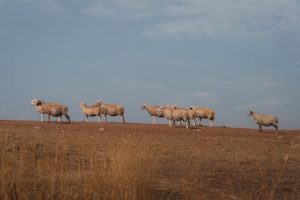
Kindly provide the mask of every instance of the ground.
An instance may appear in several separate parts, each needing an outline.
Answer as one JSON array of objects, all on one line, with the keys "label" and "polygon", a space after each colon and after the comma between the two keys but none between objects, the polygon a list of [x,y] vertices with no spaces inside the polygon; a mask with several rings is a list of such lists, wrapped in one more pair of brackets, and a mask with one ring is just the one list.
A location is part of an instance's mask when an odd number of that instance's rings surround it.
[{"label": "ground", "polygon": [[296,199],[300,199],[300,131],[282,131],[277,136],[271,128],[261,133],[253,129],[218,127],[213,128],[201,126],[187,130],[182,125],[170,128],[166,125],[103,123],[92,123],[77,122],[69,124],[61,123],[46,123],[27,121],[0,121],[0,199],[169,199]]}]

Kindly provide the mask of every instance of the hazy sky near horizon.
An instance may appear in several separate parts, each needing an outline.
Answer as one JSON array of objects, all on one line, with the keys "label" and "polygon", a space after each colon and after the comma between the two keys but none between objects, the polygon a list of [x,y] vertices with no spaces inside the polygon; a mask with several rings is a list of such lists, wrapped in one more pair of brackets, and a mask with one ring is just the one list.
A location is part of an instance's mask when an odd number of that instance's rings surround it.
[{"label": "hazy sky near horizon", "polygon": [[[279,128],[300,129],[300,95],[299,91],[300,79],[300,0],[221,0],[217,1],[203,0],[169,1],[143,0],[0,0],[0,119],[16,119],[39,120],[40,116],[30,104],[31,99],[38,98],[48,101],[57,101],[68,105],[72,120],[85,120],[78,105],[82,101],[91,104],[100,99],[106,102],[119,103],[125,106],[127,122],[152,122],[146,112],[139,109],[145,103],[150,105],[175,104],[181,106],[207,106],[216,109],[216,125],[222,125],[244,127],[256,127],[253,121],[245,115],[249,109],[253,109],[261,113],[273,114],[279,116]],[[119,121],[119,117],[110,120]],[[167,123],[162,118],[160,123]]]}]

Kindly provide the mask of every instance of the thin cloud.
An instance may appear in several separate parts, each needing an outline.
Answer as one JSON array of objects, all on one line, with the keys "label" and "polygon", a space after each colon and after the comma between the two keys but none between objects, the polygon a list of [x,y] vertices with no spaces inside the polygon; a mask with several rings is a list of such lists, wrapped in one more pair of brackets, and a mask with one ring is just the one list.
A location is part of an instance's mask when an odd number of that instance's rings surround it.
[{"label": "thin cloud", "polygon": [[196,106],[204,106],[209,105],[209,106],[217,104],[218,100],[217,96],[208,92],[204,91],[198,91],[200,92],[182,93],[176,93],[172,95],[173,99],[173,101],[177,104],[187,106],[195,105]]},{"label": "thin cloud", "polygon": [[224,0],[216,1],[204,0],[200,1],[196,0],[191,0],[179,4],[173,3],[164,8],[165,18],[153,27],[153,29],[148,31],[148,34],[153,36],[157,35],[174,36],[178,37],[183,36],[190,36],[194,37],[203,35],[211,37],[258,37],[276,32],[283,33],[281,32],[299,31],[300,24],[299,22],[300,4],[297,0],[275,1],[247,0],[243,1]]},{"label": "thin cloud", "polygon": [[217,1],[205,0],[169,1],[151,0],[94,0],[78,1],[56,0],[49,1],[47,0],[10,0],[19,3],[26,3],[34,5],[39,5],[40,9],[49,11],[51,13],[72,11],[71,13],[88,17],[92,17],[117,20],[136,20],[144,22],[144,32],[147,36],[163,38],[166,37],[199,37],[203,36],[212,37],[259,37],[276,33],[295,33],[296,36],[300,31],[300,1],[296,0],[245,0],[241,1],[233,0],[221,0]]},{"label": "thin cloud", "polygon": [[275,87],[276,85],[275,81],[271,80],[266,80],[262,82],[263,87],[266,88]]},{"label": "thin cloud", "polygon": [[289,70],[289,73],[296,73],[300,71],[300,60],[296,61],[295,61],[289,64],[289,65],[292,69]]},{"label": "thin cloud", "polygon": [[[62,0],[9,0],[10,1],[9,2],[21,4],[23,6],[28,5],[26,6],[31,6],[36,9],[37,8],[38,10],[52,14],[59,14],[57,13],[63,14],[69,11],[68,7],[71,5],[66,1]],[[8,2],[8,0],[7,0],[3,2]]]},{"label": "thin cloud", "polygon": [[300,66],[299,68],[295,68],[289,71],[291,73],[295,73],[300,72]]},{"label": "thin cloud", "polygon": [[235,108],[238,110],[247,110],[259,108],[266,107],[272,107],[280,105],[281,103],[280,99],[276,97],[275,97],[273,98],[272,98],[268,100],[258,101],[251,103],[243,105],[240,105]]},{"label": "thin cloud", "polygon": [[199,80],[190,80],[184,83],[181,84],[186,85],[190,86],[193,85],[198,85],[213,86],[218,86],[223,85],[227,82],[221,80],[205,79],[201,79]]},{"label": "thin cloud", "polygon": [[261,76],[263,77],[257,76],[259,77],[246,77],[245,80],[246,83],[259,85],[265,88],[269,88],[274,87],[278,85],[278,83],[273,77],[269,77],[265,76],[267,77]]},{"label": "thin cloud", "polygon": [[86,15],[98,18],[103,18],[123,20],[141,20],[147,18],[149,18],[155,15],[153,9],[152,10],[152,5],[156,5],[149,1],[141,0],[106,0],[102,1],[90,1],[89,5],[82,8],[81,11],[84,15]]},{"label": "thin cloud", "polygon": [[166,89],[166,87],[161,85],[155,84],[151,84],[139,82],[129,81],[123,81],[122,84],[124,86],[135,89],[146,90],[153,90],[157,91],[158,90],[162,90]]},{"label": "thin cloud", "polygon": [[300,60],[298,61],[297,61],[290,63],[290,66],[300,65]]}]

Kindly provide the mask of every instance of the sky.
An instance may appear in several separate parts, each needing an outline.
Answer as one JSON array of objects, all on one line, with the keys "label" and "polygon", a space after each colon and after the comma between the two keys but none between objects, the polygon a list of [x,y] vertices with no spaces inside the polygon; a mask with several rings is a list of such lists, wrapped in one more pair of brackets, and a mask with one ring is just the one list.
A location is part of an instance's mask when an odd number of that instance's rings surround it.
[{"label": "sky", "polygon": [[[125,119],[129,122],[150,123],[151,119],[148,114],[140,109],[143,104],[155,105],[174,104],[183,107],[192,106],[204,106],[212,108],[216,111],[216,125],[255,128],[256,124],[245,114],[251,109],[259,113],[272,114],[279,118],[279,127],[286,129],[300,129],[300,113],[300,0],[187,0],[183,1],[175,0],[64,0],[0,0],[0,119],[39,120],[40,116],[30,104],[33,98],[59,102],[68,105],[71,118],[76,121],[85,120],[79,106],[81,100],[91,105],[98,99],[105,102],[122,104],[125,108]],[[119,118],[108,118],[112,121],[119,121]],[[167,123],[165,119],[160,119],[159,123]]]}]

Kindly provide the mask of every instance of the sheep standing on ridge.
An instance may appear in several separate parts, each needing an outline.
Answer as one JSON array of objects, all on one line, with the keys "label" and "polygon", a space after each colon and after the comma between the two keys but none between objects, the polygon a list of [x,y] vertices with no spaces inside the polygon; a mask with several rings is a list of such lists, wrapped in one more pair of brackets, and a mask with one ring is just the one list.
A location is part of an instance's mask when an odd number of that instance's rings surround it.
[{"label": "sheep standing on ridge", "polygon": [[45,121],[44,120],[44,114],[47,114],[48,116],[48,122],[50,122],[50,118],[51,116],[58,117],[59,121],[62,121],[62,117],[60,116],[64,115],[66,120],[70,123],[70,118],[68,114],[68,107],[64,105],[57,103],[46,103],[43,101],[37,99],[33,99],[31,102],[31,104],[35,106],[36,110],[40,113],[41,113],[41,122]]},{"label": "sheep standing on ridge", "polygon": [[186,129],[190,128],[189,127],[189,119],[190,121],[189,115],[189,111],[186,109],[182,108],[178,108],[175,106],[173,107],[172,108],[172,120],[182,122],[180,121],[185,121],[186,123]]},{"label": "sheep standing on ridge", "polygon": [[196,125],[196,121],[197,115],[196,111],[193,110],[188,108],[189,109],[184,108],[186,109],[188,113],[189,122],[190,124],[190,120],[192,120],[195,128]]},{"label": "sheep standing on ridge", "polygon": [[99,100],[97,100],[95,105],[97,105],[100,109],[102,115],[103,113],[105,120],[106,123],[107,121],[107,115],[112,116],[120,116],[123,124],[125,123],[124,116],[124,107],[122,105],[116,104],[108,104],[104,103]]},{"label": "sheep standing on ridge", "polygon": [[172,127],[172,125],[175,125],[174,120],[172,118],[172,108],[169,106],[160,106],[159,108],[159,112],[162,112],[165,118],[168,119],[169,123],[169,126]]},{"label": "sheep standing on ridge", "polygon": [[169,125],[171,128],[173,124],[174,126],[174,121],[182,121],[182,120],[186,122],[186,129],[190,128],[189,127],[189,114],[187,110],[187,109],[178,108],[175,106],[169,107],[165,106],[161,106],[163,107],[160,107],[160,111],[161,109],[168,120],[169,118]]},{"label": "sheep standing on ridge", "polygon": [[[187,111],[188,115],[188,123],[190,126],[190,120],[194,121],[193,122],[193,125],[196,126],[196,117],[197,119],[196,112],[193,110],[188,108],[180,107],[176,107],[175,105],[176,109],[182,109]],[[180,120],[179,123],[180,126],[182,124],[182,120]]]},{"label": "sheep standing on ridge", "polygon": [[199,107],[191,106],[190,109],[194,111],[195,111],[196,118],[199,118],[201,124],[201,119],[209,119],[210,121],[210,127],[213,127],[214,126],[213,122],[215,119],[215,111],[212,109],[204,107]]},{"label": "sheep standing on ridge", "polygon": [[86,117],[86,122],[88,122],[88,117],[92,117],[97,116],[97,121],[100,122],[101,115],[101,111],[99,107],[95,105],[91,106],[88,106],[86,103],[82,102],[81,101],[80,106],[81,108],[83,113]]},{"label": "sheep standing on ridge", "polygon": [[144,104],[141,109],[142,110],[146,110],[153,119],[152,123],[157,123],[156,121],[156,117],[164,117],[163,113],[160,109],[159,110],[160,106],[152,106]]},{"label": "sheep standing on ridge", "polygon": [[254,120],[259,126],[259,131],[262,132],[262,126],[271,126],[275,127],[276,131],[276,134],[278,134],[278,118],[275,116],[271,115],[259,114],[254,111],[249,111],[248,116],[252,116]]}]

